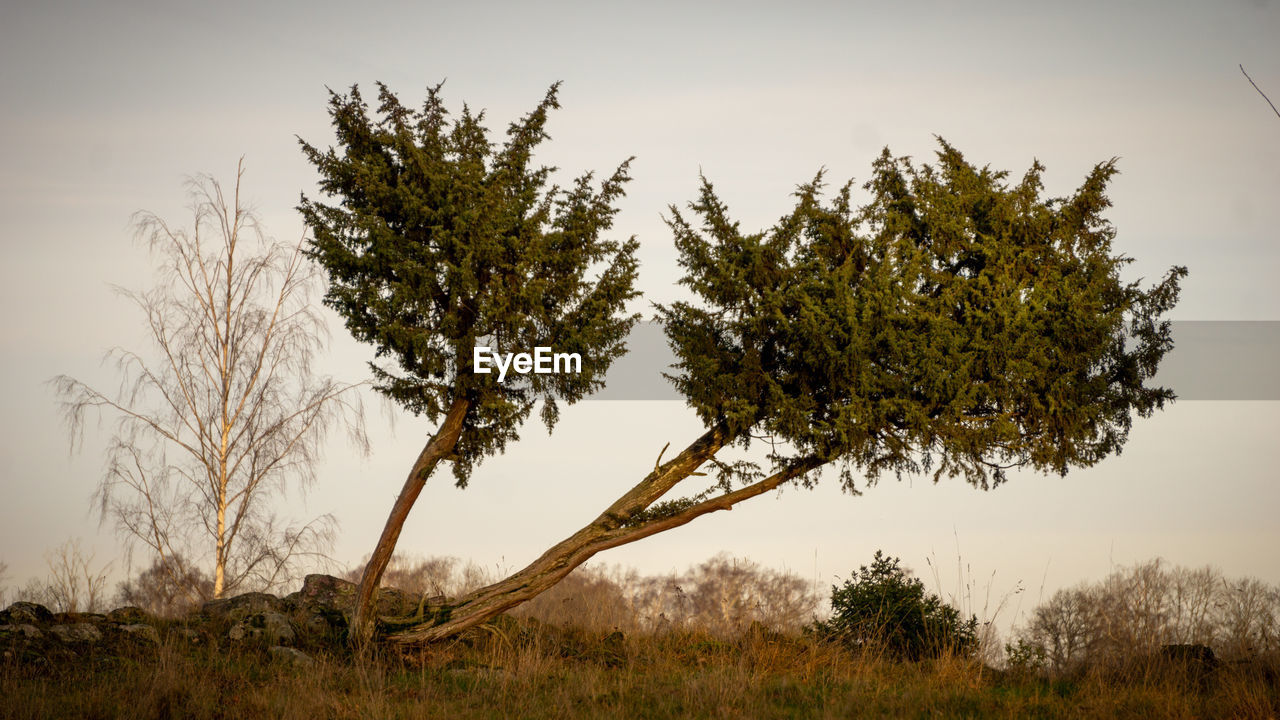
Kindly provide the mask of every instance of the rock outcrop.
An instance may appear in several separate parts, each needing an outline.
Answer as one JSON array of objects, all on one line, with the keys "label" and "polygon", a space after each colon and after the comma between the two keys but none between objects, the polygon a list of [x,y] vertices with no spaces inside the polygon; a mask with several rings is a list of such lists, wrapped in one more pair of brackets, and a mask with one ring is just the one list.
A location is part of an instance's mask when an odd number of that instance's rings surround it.
[{"label": "rock outcrop", "polygon": [[[312,660],[304,651],[344,645],[349,618],[354,607],[356,584],[335,577],[316,574],[307,576],[300,590],[284,597],[254,592],[207,602],[183,618],[157,618],[136,607],[121,607],[104,614],[80,613],[54,613],[37,603],[17,602],[0,612],[0,650],[5,658],[36,659],[56,654],[75,655],[94,648],[109,652],[116,647],[148,648],[167,642],[221,646],[261,647],[279,660],[304,663]],[[381,589],[376,599],[378,615],[397,617],[414,616],[443,602],[444,598],[424,599],[396,589]]]}]

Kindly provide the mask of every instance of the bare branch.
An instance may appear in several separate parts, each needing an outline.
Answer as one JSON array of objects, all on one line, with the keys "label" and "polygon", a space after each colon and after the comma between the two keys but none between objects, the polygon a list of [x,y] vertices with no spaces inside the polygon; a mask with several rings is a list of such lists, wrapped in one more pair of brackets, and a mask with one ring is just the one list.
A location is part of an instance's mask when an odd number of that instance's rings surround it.
[{"label": "bare branch", "polygon": [[1280,117],[1280,112],[1265,93],[1261,90],[1244,69],[1241,63],[1239,67],[1242,73],[1259,94],[1264,98],[1278,117]]}]

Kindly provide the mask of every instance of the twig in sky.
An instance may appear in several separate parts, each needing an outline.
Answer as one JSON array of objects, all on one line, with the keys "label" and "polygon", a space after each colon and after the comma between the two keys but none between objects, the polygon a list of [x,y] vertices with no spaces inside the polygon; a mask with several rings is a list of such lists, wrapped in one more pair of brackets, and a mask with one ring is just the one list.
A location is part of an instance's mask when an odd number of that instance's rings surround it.
[{"label": "twig in sky", "polygon": [[1251,84],[1268,103],[1279,118],[1280,116],[1280,112],[1265,93],[1260,89],[1244,69],[1242,63],[1239,66],[1242,72]]}]

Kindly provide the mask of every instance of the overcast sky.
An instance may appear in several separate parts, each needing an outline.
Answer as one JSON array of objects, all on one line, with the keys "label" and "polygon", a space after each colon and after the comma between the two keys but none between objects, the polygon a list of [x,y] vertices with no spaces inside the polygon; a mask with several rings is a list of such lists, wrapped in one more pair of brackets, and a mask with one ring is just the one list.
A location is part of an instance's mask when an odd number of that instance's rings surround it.
[{"label": "overcast sky", "polygon": [[[448,106],[484,108],[495,132],[534,106],[554,80],[564,82],[541,160],[574,175],[637,157],[615,231],[641,240],[641,287],[649,301],[676,298],[677,258],[661,215],[669,204],[693,200],[701,170],[746,229],[764,228],[788,210],[792,189],[825,166],[832,182],[863,182],[882,147],[928,161],[940,134],[975,162],[1020,175],[1038,157],[1049,194],[1069,194],[1094,164],[1118,156],[1121,173],[1111,187],[1117,251],[1133,257],[1130,278],[1155,277],[1176,263],[1190,267],[1177,320],[1280,320],[1280,121],[1237,66],[1280,101],[1280,3],[1233,0],[1224,2],[1031,3],[634,3],[612,10],[602,3],[368,4],[318,2],[262,8],[256,3],[9,3],[0,14],[0,296],[4,304],[0,361],[0,554],[10,588],[44,572],[43,552],[77,536],[122,568],[120,544],[89,508],[111,426],[89,426],[83,452],[71,457],[47,379],[64,372],[109,389],[115,377],[98,362],[111,345],[146,349],[137,314],[110,287],[148,288],[152,280],[147,252],[131,240],[129,217],[140,208],[185,223],[183,178],[207,172],[230,183],[238,157],[246,157],[245,187],[273,236],[299,238],[298,193],[313,191],[316,175],[299,152],[296,136],[325,147],[332,142],[325,90],[385,82],[410,106],[442,79]],[[942,564],[941,591],[954,591],[957,555],[994,602],[1013,591],[1004,619],[1052,591],[1152,557],[1280,582],[1280,485],[1277,474],[1280,403],[1185,401],[1136,426],[1123,455],[1061,478],[1027,474],[988,494],[956,482],[886,481],[860,497],[843,496],[831,481],[814,491],[786,490],[598,558],[653,572],[677,571],[723,550],[830,585],[884,548],[933,582],[928,563]],[[497,570],[514,570],[587,521],[646,472],[665,443],[681,448],[701,432],[693,413],[677,402],[590,402],[571,408],[551,438],[537,424],[503,457],[486,462],[463,492],[444,475],[431,479],[399,542],[408,554],[460,556]],[[394,428],[371,397],[372,458],[360,459],[338,439],[330,445],[314,492],[281,508],[297,518],[331,511],[341,524],[337,558],[352,563],[370,551],[406,471],[432,427],[396,411]],[[345,380],[363,379],[370,351],[351,340],[331,313],[332,341],[326,369]]]}]

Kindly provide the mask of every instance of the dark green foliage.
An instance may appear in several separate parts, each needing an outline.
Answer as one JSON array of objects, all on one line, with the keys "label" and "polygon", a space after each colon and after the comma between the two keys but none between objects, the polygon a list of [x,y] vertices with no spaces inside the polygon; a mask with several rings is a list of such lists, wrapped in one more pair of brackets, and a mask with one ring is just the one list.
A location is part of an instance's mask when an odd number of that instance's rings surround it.
[{"label": "dark green foliage", "polygon": [[[320,187],[333,204],[303,197],[300,209],[314,237],[309,252],[328,272],[330,283],[325,302],[341,314],[354,337],[375,346],[377,356],[393,359],[395,367],[372,365],[379,390],[413,412],[438,420],[459,398],[470,403],[454,462],[455,477],[464,485],[475,462],[515,439],[535,400],[544,399],[543,418],[549,429],[557,419],[557,399],[572,403],[598,388],[610,363],[624,352],[624,340],[636,317],[623,313],[624,302],[634,297],[636,240],[617,242],[600,237],[610,227],[627,178],[628,160],[595,189],[590,172],[565,189],[547,185],[553,169],[533,163],[535,146],[549,137],[544,129],[549,110],[558,107],[554,85],[534,111],[509,126],[503,146],[490,143],[482,114],[466,109],[452,122],[435,86],[419,112],[406,108],[381,84],[376,120],[354,86],[348,95],[331,93],[330,112],[340,148],[323,151],[303,141],[304,152],[321,174]],[[500,385],[496,373],[475,374],[471,367],[474,346],[494,346],[500,353],[531,352],[539,345],[582,356],[582,373],[508,375]]]},{"label": "dark green foliage", "polygon": [[1149,290],[1120,281],[1119,272],[1129,260],[1110,251],[1115,231],[1101,214],[1110,204],[1104,188],[1116,171],[1114,161],[1098,164],[1072,197],[1042,199],[1041,166],[1036,162],[1017,185],[1006,184],[1007,173],[973,166],[942,140],[937,164],[918,167],[885,151],[874,165],[865,206],[855,209],[848,183],[827,203],[821,202],[822,174],[798,188],[796,208],[765,233],[743,234],[705,177],[690,220],[673,205],[669,219],[686,273],[682,281],[702,300],[659,308],[679,364],[675,384],[707,424],[724,422],[740,443],[762,434],[775,440],[775,463],[842,460],[844,484],[853,491],[851,467],[860,468],[872,482],[882,472],[934,471],[934,477],[961,475],[983,489],[1004,480],[1006,468],[1021,466],[1064,474],[1073,466],[1087,466],[1122,448],[1135,413],[1145,417],[1175,396],[1169,389],[1147,385],[1171,344],[1168,323],[1160,318],[1175,304],[1185,268],[1175,267]]},{"label": "dark green foliage", "polygon": [[927,594],[921,581],[911,576],[901,567],[897,558],[887,558],[878,550],[870,567],[862,566],[853,578],[831,589],[832,618],[815,626],[819,634],[857,648],[883,652],[895,658],[915,660],[947,654],[967,655],[976,649],[976,617],[962,621],[956,609],[943,603],[937,595]]}]

